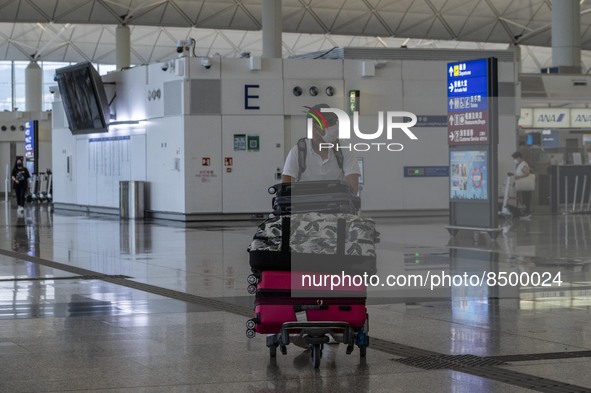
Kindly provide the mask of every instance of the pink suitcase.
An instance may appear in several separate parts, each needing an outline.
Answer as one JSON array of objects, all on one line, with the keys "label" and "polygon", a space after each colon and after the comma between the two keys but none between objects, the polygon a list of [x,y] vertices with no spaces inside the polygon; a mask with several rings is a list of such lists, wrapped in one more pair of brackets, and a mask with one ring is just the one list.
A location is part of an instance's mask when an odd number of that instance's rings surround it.
[{"label": "pink suitcase", "polygon": [[297,320],[296,311],[305,311],[307,321],[338,321],[347,322],[355,330],[363,327],[366,321],[367,314],[365,305],[366,293],[366,287],[349,286],[327,287],[314,287],[313,291],[299,292],[292,293],[292,289],[302,289],[299,285],[302,273],[283,271],[263,271],[256,289],[255,308],[255,314],[256,332],[264,334],[278,334],[284,322],[292,322]]}]

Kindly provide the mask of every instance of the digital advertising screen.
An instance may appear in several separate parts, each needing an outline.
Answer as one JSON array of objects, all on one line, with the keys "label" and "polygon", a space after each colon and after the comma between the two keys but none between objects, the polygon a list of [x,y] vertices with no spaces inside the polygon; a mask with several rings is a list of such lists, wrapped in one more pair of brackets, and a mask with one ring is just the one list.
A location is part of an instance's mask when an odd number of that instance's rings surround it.
[{"label": "digital advertising screen", "polygon": [[450,153],[450,198],[453,200],[463,200],[484,201],[488,201],[488,178],[487,173],[488,155],[486,150],[452,150]]}]

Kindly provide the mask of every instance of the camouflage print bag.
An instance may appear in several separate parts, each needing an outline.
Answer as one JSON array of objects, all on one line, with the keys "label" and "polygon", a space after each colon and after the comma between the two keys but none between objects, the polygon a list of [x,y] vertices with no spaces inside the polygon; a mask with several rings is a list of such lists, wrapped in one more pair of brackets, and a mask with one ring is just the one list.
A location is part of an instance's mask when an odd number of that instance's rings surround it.
[{"label": "camouflage print bag", "polygon": [[283,231],[282,218],[288,218],[290,226],[289,245],[291,253],[325,255],[334,255],[339,253],[339,245],[346,256],[363,256],[376,258],[375,245],[379,240],[374,221],[350,214],[339,213],[335,214],[304,213],[272,218],[262,223],[259,227],[248,251],[282,251],[282,243]]}]

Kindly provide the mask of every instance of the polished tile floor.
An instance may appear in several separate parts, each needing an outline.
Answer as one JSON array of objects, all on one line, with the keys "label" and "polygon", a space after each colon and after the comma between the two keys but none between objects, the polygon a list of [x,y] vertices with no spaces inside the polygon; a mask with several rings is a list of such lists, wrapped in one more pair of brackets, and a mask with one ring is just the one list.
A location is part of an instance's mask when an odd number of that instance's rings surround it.
[{"label": "polished tile floor", "polygon": [[286,355],[270,361],[264,335],[246,339],[245,323],[252,310],[253,297],[246,292],[249,269],[247,249],[257,224],[252,222],[182,224],[159,221],[122,222],[116,217],[54,211],[46,205],[30,206],[20,216],[13,205],[0,206],[0,221],[4,228],[0,236],[0,392],[447,392],[591,392],[591,215],[535,216],[532,221],[503,222],[503,233],[495,241],[480,233],[461,233],[452,240],[445,228],[446,218],[376,219],[382,240],[378,245],[378,276],[444,272],[448,274],[514,273],[511,277],[559,277],[561,283],[546,288],[525,282],[514,285],[455,286],[435,289],[370,287],[368,302],[371,343],[365,359],[359,359],[358,350],[347,356],[343,345],[327,345],[319,370],[312,369],[309,352],[290,345]]}]

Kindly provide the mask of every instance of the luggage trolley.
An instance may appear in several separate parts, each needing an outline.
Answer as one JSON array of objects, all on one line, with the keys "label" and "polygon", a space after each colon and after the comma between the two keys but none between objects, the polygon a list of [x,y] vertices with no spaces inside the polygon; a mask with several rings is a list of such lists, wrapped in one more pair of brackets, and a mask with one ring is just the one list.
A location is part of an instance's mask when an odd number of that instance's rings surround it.
[{"label": "luggage trolley", "polygon": [[[508,174],[505,179],[503,193],[503,198],[502,203],[499,203],[499,216],[507,219],[518,218],[522,215],[519,207],[509,204],[511,187],[513,183],[513,176]],[[515,198],[517,205],[517,198]]]},{"label": "luggage trolley", "polygon": [[[314,294],[303,296],[291,291],[291,285],[302,275],[308,273],[341,273],[346,264],[348,274],[374,274],[376,270],[375,250],[368,255],[346,255],[344,245],[347,238],[353,238],[347,233],[362,225],[368,225],[369,230],[364,232],[370,238],[365,242],[373,245],[380,240],[371,220],[364,220],[356,215],[360,205],[358,197],[354,196],[349,186],[342,182],[333,181],[329,182],[303,182],[278,184],[268,190],[273,195],[273,212],[268,220],[260,225],[249,250],[252,274],[247,277],[248,292],[255,295],[255,316],[246,323],[246,334],[250,339],[258,333],[267,334],[266,343],[271,358],[276,358],[277,348],[285,355],[290,342],[309,347],[313,368],[319,368],[324,344],[330,343],[331,338],[337,343],[346,344],[346,353],[351,355],[355,346],[359,347],[360,357],[365,357],[369,339],[369,329],[368,316],[365,304],[367,288],[342,285],[336,288],[338,292],[327,295],[329,288],[314,288]],[[310,217],[317,219],[309,225],[318,228],[318,221],[326,220],[328,230],[336,231],[336,253],[324,255],[301,253],[297,254],[290,245],[292,230],[297,234],[298,228],[290,228],[291,219],[304,221]],[[272,240],[279,247],[260,250],[255,248],[261,242],[269,242],[260,233],[271,232],[276,234],[281,233]],[[292,256],[305,260],[313,256],[304,266],[306,272],[292,271]],[[305,313],[307,320],[298,320],[298,313]]]},{"label": "luggage trolley", "polygon": [[45,196],[47,201],[51,203],[52,201],[52,173],[51,169],[47,169],[46,172],[48,180],[47,181],[47,186],[45,192]]}]

